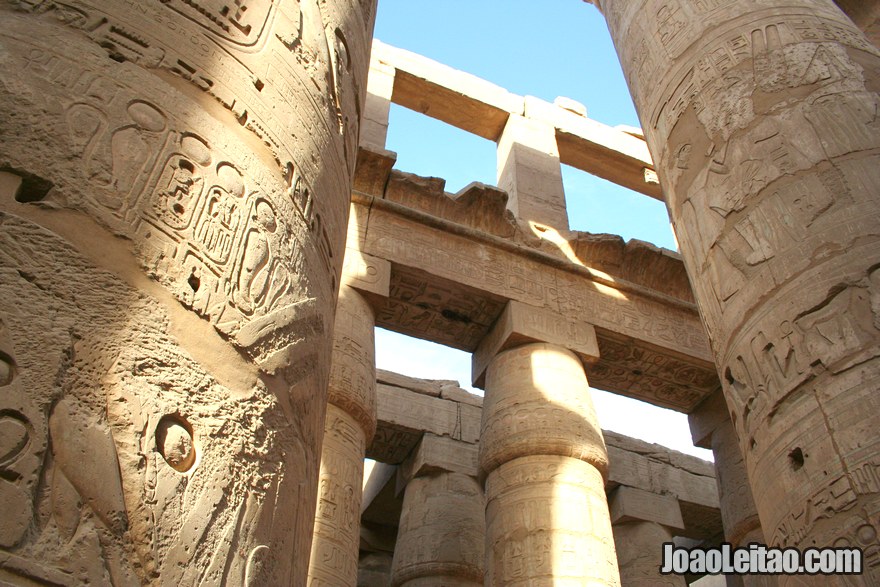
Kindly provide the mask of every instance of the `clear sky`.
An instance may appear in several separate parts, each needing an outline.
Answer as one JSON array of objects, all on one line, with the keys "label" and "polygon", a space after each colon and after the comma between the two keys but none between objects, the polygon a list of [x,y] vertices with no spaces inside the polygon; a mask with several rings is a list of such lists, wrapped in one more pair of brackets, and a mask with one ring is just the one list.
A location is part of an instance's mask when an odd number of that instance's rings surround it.
[{"label": "clear sky", "polygon": [[[609,125],[640,126],[603,18],[593,6],[579,0],[545,0],[541,2],[522,0],[380,0],[374,37],[388,44],[414,52],[495,83],[515,94],[536,96],[550,102],[560,95],[585,104],[589,117]],[[496,144],[393,104],[386,147],[398,154],[396,169],[446,179],[448,192],[454,192],[473,181],[496,185]],[[664,204],[564,165],[563,178],[571,229],[599,233],[614,233],[628,239],[637,238],[674,250],[675,246]],[[711,459],[711,452],[692,447],[686,416],[595,390],[594,398],[602,427]],[[424,378],[455,379],[466,385],[470,376],[470,354],[377,330],[377,367]]]}]

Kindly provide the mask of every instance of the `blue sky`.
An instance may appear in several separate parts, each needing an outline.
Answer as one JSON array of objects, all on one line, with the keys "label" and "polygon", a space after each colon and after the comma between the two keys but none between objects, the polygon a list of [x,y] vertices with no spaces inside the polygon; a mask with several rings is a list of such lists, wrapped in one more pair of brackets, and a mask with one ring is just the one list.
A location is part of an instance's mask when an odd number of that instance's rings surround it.
[{"label": "blue sky", "polygon": [[[589,117],[609,125],[640,126],[602,15],[591,5],[580,0],[547,0],[540,2],[521,0],[380,0],[374,37],[388,44],[409,50],[492,82],[516,94],[536,96],[550,102],[560,95],[585,104]],[[397,170],[447,179],[446,191],[454,192],[474,180],[495,185],[496,144],[393,104],[386,148],[398,153]],[[675,246],[664,204],[567,166],[563,166],[563,178],[571,228],[596,233],[615,233],[627,239],[638,238],[674,250]],[[597,390],[593,395],[603,427],[711,459],[711,452],[691,447],[686,417]],[[469,381],[470,355],[380,330],[377,334],[377,366],[425,378],[455,379],[464,384]]]}]

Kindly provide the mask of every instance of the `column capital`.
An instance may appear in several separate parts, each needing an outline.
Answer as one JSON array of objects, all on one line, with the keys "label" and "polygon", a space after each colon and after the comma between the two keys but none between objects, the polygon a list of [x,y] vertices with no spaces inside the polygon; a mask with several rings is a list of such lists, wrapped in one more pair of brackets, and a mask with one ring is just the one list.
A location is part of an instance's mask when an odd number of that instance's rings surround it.
[{"label": "column capital", "polygon": [[573,352],[583,363],[593,363],[599,359],[599,350],[595,329],[592,324],[567,317],[546,308],[540,308],[511,300],[472,356],[472,378],[474,387],[485,388],[485,373],[493,358],[500,352],[526,343],[543,342],[565,348]]},{"label": "column capital", "polygon": [[373,309],[360,292],[344,284],[340,289],[339,298],[337,304],[329,384],[328,402],[341,408],[353,417],[361,426],[366,436],[367,446],[371,441],[376,429],[375,350],[374,334],[375,322]]},{"label": "column capital", "polygon": [[588,463],[600,471],[603,478],[607,477],[608,463],[607,450],[595,414],[583,365],[575,354],[563,347],[547,343],[529,343],[500,353],[492,361],[486,375],[487,394],[484,400],[480,441],[480,475],[487,475],[509,461],[532,455],[551,455],[568,457]]}]

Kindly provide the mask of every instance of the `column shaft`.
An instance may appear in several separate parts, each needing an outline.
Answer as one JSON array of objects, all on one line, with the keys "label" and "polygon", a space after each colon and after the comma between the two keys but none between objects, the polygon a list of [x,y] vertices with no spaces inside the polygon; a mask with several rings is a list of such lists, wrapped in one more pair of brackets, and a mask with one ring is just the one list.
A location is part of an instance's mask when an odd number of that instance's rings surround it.
[{"label": "column shaft", "polygon": [[270,0],[133,2],[126,0],[6,1],[0,7],[0,101],[0,252],[0,503],[15,519],[0,524],[0,576],[13,582],[65,584],[304,585],[308,565],[334,316],[375,2],[282,2]]},{"label": "column shaft", "polygon": [[357,583],[360,536],[360,520],[365,450],[375,431],[376,424],[374,317],[370,304],[353,288],[343,284],[339,297],[334,337],[329,393],[321,457],[317,504],[309,572],[309,587],[354,587]]},{"label": "column shaft", "polygon": [[708,1],[600,0],[664,187],[668,206],[709,335],[766,537],[773,546],[866,546],[866,580],[880,581],[880,549],[876,548],[880,519],[880,401],[880,270],[880,130],[877,119],[880,53],[829,0],[714,0]]},{"label": "column shaft", "polygon": [[536,582],[552,582],[556,585],[619,585],[608,507],[605,497],[603,476],[607,468],[607,454],[601,432],[596,420],[582,363],[571,351],[550,344],[534,343],[501,352],[492,360],[487,371],[480,450],[480,468],[486,479],[486,557],[487,585],[530,585]]},{"label": "column shaft", "polygon": [[405,489],[402,512],[392,567],[392,586],[397,587],[479,587],[483,585],[483,553],[484,529],[483,496],[479,484],[473,477],[460,473],[443,471],[411,478]]},{"label": "column shaft", "polygon": [[682,575],[663,575],[659,573],[662,548],[662,544],[672,542],[672,534],[667,528],[655,522],[649,521],[633,521],[613,525],[614,537],[621,579],[621,587],[686,587],[687,583]]}]

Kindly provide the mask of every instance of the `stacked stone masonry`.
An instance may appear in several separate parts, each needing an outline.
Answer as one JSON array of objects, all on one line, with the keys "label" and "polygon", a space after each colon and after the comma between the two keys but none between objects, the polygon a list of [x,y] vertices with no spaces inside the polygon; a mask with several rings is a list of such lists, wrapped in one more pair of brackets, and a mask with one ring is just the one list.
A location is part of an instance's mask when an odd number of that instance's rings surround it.
[{"label": "stacked stone masonry", "polygon": [[[670,539],[689,546],[762,541],[778,546],[858,546],[865,552],[863,576],[727,578],[730,585],[875,585],[880,578],[880,256],[879,1],[817,0],[593,0],[608,22],[644,130],[608,127],[572,100],[523,97],[410,52],[371,41],[376,2],[297,0],[5,0],[0,6],[0,435],[0,583],[18,585],[533,585],[680,585],[696,577],[658,577],[659,544]],[[391,102],[413,109],[498,143],[497,187],[475,183],[449,195],[442,180],[400,172],[385,144]],[[560,165],[569,164],[666,203],[682,254],[639,242],[569,230]],[[713,465],[599,429],[587,383],[689,415],[694,442],[715,452]],[[375,371],[373,328],[378,326],[471,352],[474,385],[485,389],[485,402],[456,385]]]}]

